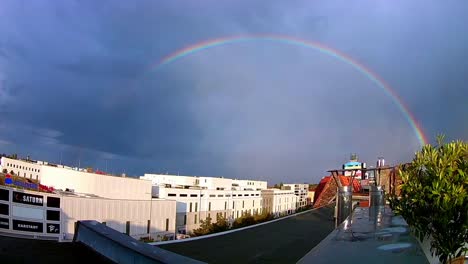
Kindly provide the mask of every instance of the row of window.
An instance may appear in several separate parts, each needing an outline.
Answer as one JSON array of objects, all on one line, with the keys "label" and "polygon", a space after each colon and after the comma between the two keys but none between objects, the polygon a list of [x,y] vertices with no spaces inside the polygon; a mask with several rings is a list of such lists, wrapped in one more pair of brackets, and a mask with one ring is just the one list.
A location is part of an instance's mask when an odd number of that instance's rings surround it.
[{"label": "row of window", "polygon": [[[233,197],[240,197],[244,196],[245,197],[252,196],[252,197],[256,196],[260,196],[260,194],[233,194]],[[214,194],[210,194],[209,197],[231,197],[231,195],[229,194],[224,195],[220,194],[216,195]],[[177,197],[177,194],[173,193],[168,193],[168,197]],[[187,194],[179,194],[179,197],[189,197],[189,195]],[[198,194],[190,194],[190,197],[198,197]],[[200,197],[204,197],[204,194],[201,194]]]},{"label": "row of window", "polygon": [[40,172],[40,169],[37,169],[24,166],[21,166],[14,164],[7,163],[7,167],[17,168],[20,169],[30,171],[36,172]]},{"label": "row of window", "polygon": [[[191,201],[189,204],[189,212],[193,212],[193,208],[194,210],[194,212],[198,212],[198,202],[192,203]],[[228,209],[228,205],[227,200],[224,205],[224,210],[226,210]],[[208,205],[208,211],[211,211],[211,202],[209,202]],[[232,205],[232,209],[235,209],[235,202],[233,201]],[[245,201],[242,201],[242,208],[246,207],[245,206]],[[252,207],[255,207],[255,200],[253,200],[252,203]],[[260,203],[261,205],[263,204],[261,203]]]}]

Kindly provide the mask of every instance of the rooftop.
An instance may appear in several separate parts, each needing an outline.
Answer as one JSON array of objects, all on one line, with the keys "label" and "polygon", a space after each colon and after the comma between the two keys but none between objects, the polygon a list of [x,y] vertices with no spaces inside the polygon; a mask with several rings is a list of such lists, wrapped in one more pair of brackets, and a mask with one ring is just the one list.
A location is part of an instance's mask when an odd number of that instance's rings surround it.
[{"label": "rooftop", "polygon": [[410,233],[408,225],[402,217],[398,216],[394,216],[390,208],[386,207],[384,211],[374,217],[369,217],[369,207],[359,207],[355,209],[350,222],[349,218],[344,222],[297,263],[330,263],[331,258],[336,263],[429,263],[417,240]]}]

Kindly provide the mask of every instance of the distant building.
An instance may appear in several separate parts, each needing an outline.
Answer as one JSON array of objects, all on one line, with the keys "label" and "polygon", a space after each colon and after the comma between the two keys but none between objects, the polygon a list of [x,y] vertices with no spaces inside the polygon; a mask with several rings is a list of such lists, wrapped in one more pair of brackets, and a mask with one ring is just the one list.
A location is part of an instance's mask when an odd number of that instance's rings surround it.
[{"label": "distant building", "polygon": [[298,204],[298,198],[293,190],[268,189],[266,189],[261,191],[263,200],[263,207],[266,212],[271,213],[276,217],[280,216],[294,213],[297,209],[296,205]]},{"label": "distant building", "polygon": [[[363,163],[358,161],[358,157],[356,154],[352,154],[350,158],[350,161],[346,163],[343,165],[343,169],[347,170],[350,169],[357,169],[354,173],[355,178],[359,180],[362,178],[362,171],[358,169],[360,169],[366,168],[366,163]],[[345,171],[344,176],[352,176],[352,172],[350,171]]]},{"label": "distant building", "polygon": [[307,184],[283,184],[283,188],[292,190],[297,197],[297,203],[296,207],[299,208],[303,207],[307,205],[307,201],[308,189],[309,185]]},{"label": "distant building", "polygon": [[314,201],[315,191],[315,189],[309,189],[307,196],[307,204],[308,206],[313,205]]}]

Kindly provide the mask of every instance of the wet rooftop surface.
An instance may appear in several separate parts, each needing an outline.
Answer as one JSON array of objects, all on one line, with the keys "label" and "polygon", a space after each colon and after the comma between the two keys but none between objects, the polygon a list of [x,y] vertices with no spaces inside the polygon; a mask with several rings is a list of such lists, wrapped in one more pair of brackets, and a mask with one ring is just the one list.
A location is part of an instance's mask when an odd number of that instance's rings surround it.
[{"label": "wet rooftop surface", "polygon": [[83,263],[114,263],[111,261],[80,243],[61,243],[54,241],[50,241],[38,240],[0,236],[0,263],[32,263],[36,264],[45,263],[58,263],[62,264]]},{"label": "wet rooftop surface", "polygon": [[410,234],[409,228],[404,219],[399,216],[395,216],[388,207],[370,211],[372,212],[369,216],[369,208],[365,208],[357,207],[353,213],[352,217],[352,221],[347,220],[344,222],[318,245],[300,260],[298,263],[391,263],[397,263],[401,264],[406,263],[429,263],[424,254],[416,238]]},{"label": "wet rooftop surface", "polygon": [[264,225],[220,236],[185,242],[172,244],[160,245],[160,247],[189,257],[209,263],[295,263],[314,247],[332,231],[334,230],[334,222],[333,217],[334,207],[333,205]]}]

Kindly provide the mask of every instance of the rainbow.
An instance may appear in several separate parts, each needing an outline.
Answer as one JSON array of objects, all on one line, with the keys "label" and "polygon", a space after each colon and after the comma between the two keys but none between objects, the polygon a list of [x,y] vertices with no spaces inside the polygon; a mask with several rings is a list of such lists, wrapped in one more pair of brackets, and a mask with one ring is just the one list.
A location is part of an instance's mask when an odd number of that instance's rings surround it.
[{"label": "rainbow", "polygon": [[320,43],[301,39],[289,36],[279,35],[243,35],[239,36],[213,39],[191,45],[173,52],[159,61],[156,65],[152,65],[152,70],[156,70],[180,59],[193,54],[212,48],[224,45],[231,44],[254,41],[270,41],[309,48],[316,50],[324,54],[334,58],[349,65],[362,74],[379,87],[391,98],[402,113],[414,132],[421,145],[426,145],[428,141],[424,133],[422,128],[403,101],[388,83],[387,83],[373,71],[359,62],[347,55],[339,51],[326,46]]}]

